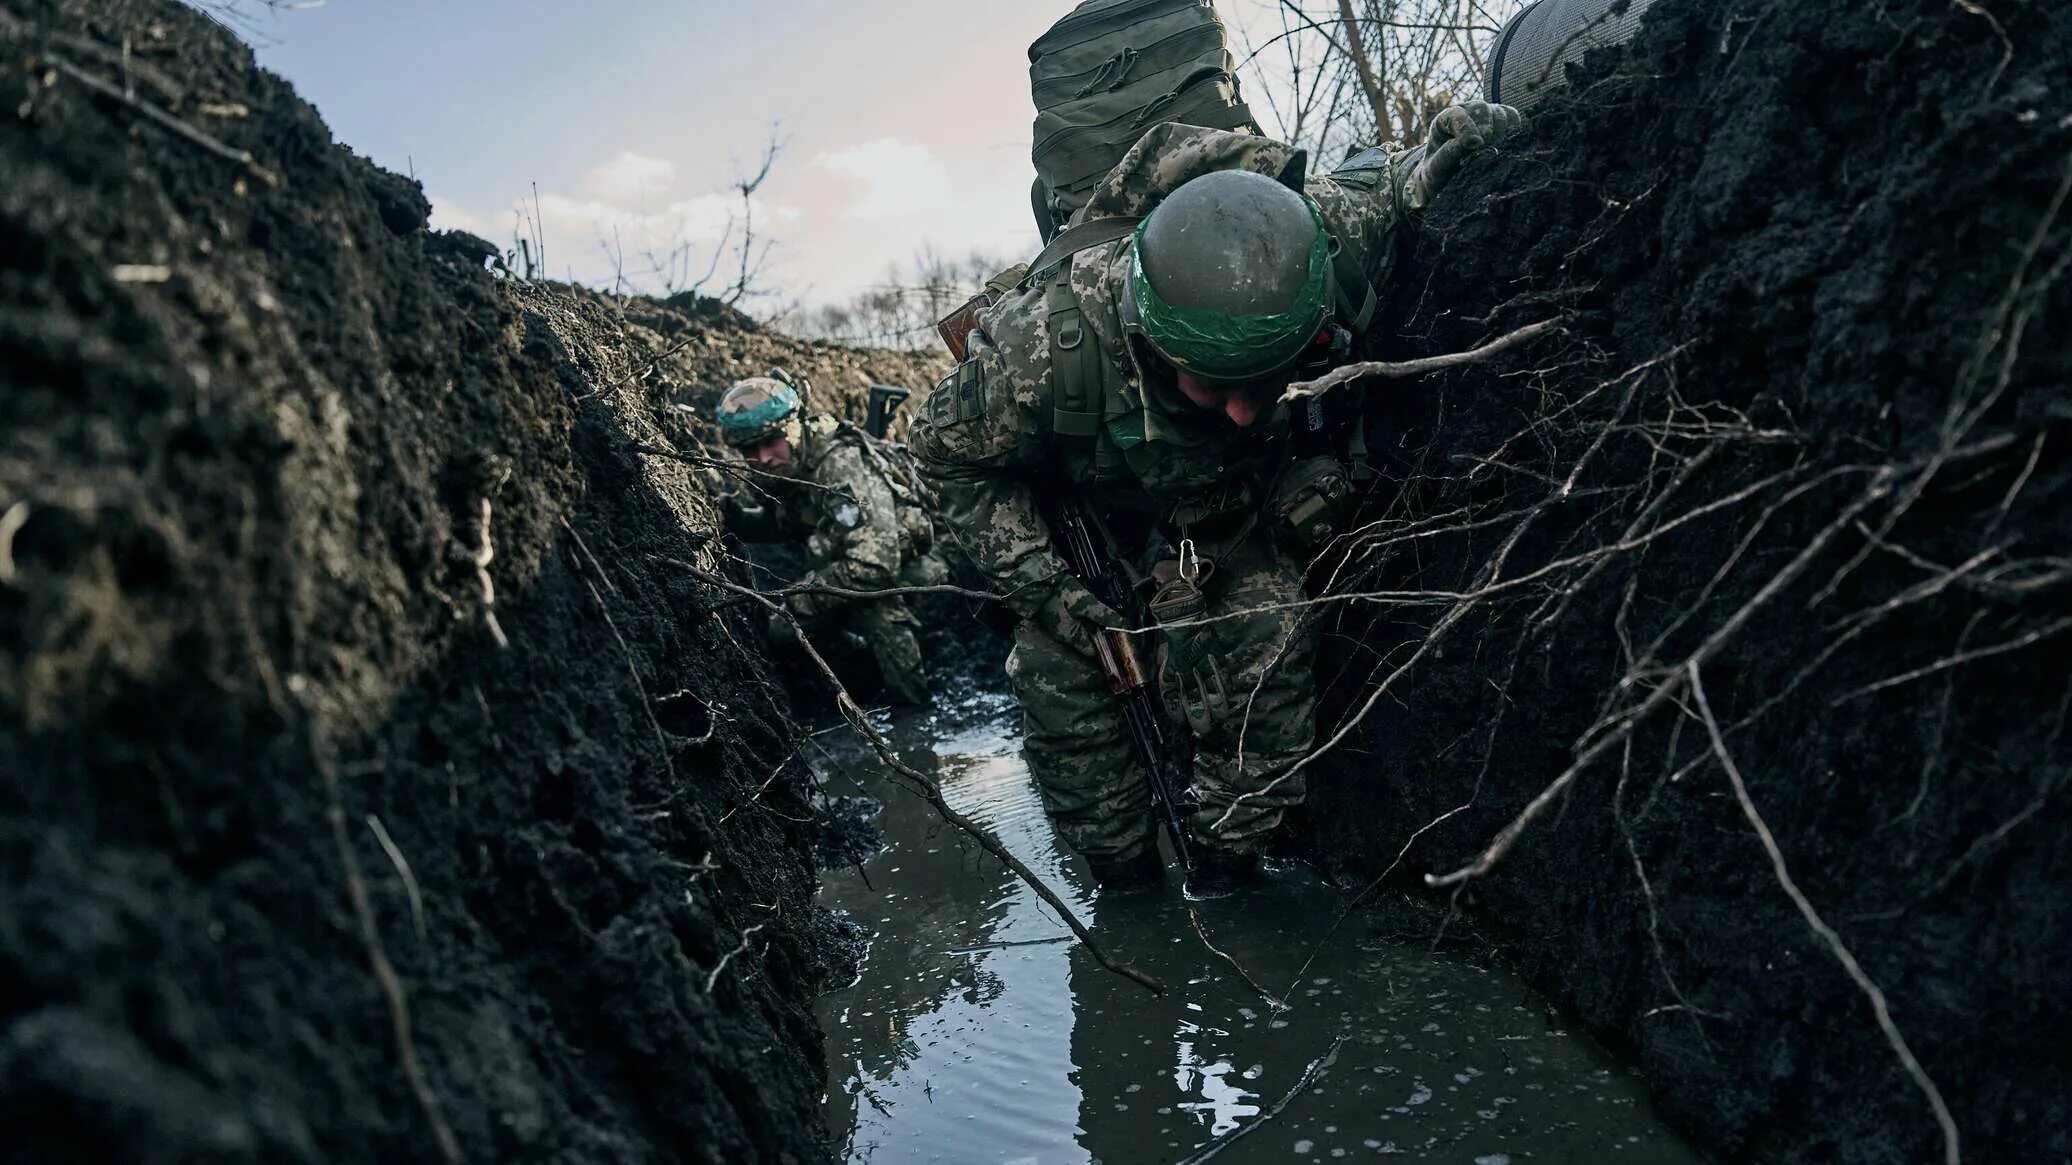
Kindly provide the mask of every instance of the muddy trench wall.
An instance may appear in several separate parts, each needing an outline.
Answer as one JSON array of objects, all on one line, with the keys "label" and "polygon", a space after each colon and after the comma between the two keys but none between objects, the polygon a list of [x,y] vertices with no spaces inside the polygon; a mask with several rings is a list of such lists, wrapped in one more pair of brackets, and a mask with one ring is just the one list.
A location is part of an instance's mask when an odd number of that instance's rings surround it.
[{"label": "muddy trench wall", "polygon": [[2071,695],[2072,367],[2062,330],[2072,314],[2072,29],[2061,5],[1914,3],[1805,5],[1663,0],[1627,53],[1599,54],[1575,74],[1575,99],[1538,108],[1529,135],[1469,170],[1416,232],[1386,335],[1402,354],[1460,350],[1514,327],[1560,316],[1564,333],[1487,364],[1374,393],[1372,424],[1386,477],[1337,568],[1326,634],[1332,694],[1323,724],[1346,735],[1315,776],[1311,827],[1340,864],[1376,875],[1402,853],[1406,889],[1470,868],[1521,814],[1530,822],[1492,866],[1439,888],[1458,928],[1481,928],[1590,1028],[1637,1056],[1677,1122],[1731,1161],[1941,1161],[1948,1145],[1932,1101],[1853,980],[1786,891],[1721,758],[1729,758],[1797,889],[1887,999],[1893,1027],[1945,1104],[1967,1160],[2058,1160],[2072,1155],[2063,959],[2072,946],[2072,866],[2060,841],[2072,819]]},{"label": "muddy trench wall", "polygon": [[674,399],[706,402],[726,379],[789,363],[835,387],[920,380],[920,362],[779,341],[708,305],[616,300],[492,275],[479,239],[428,233],[422,191],[335,145],[317,115],[221,28],[176,3],[6,0],[0,17],[0,427],[0,1110],[11,1158],[151,1161],[819,1159],[819,1039],[806,1003],[827,969],[796,789],[774,772],[791,747],[783,697],[751,647],[750,626],[666,559],[716,567],[715,517],[700,466],[638,454],[670,440]]}]

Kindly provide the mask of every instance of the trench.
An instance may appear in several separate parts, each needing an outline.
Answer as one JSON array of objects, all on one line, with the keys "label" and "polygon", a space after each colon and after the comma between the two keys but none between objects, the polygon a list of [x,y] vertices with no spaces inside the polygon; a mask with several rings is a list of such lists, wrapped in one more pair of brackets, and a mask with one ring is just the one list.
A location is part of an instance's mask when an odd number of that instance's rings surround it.
[{"label": "trench", "polygon": [[939,778],[951,805],[990,826],[1011,850],[1063,894],[1120,954],[1167,984],[1161,998],[1099,967],[1026,887],[858,750],[829,744],[815,762],[830,792],[861,792],[881,801],[882,848],[858,865],[824,875],[820,903],[848,915],[872,936],[857,979],[817,1000],[830,1066],[822,1114],[846,1161],[1174,1162],[1207,1149],[1224,1162],[1389,1156],[1495,1165],[1511,1162],[1704,1161],[1657,1118],[1639,1075],[1571,1028],[1553,1008],[1492,959],[1433,946],[1433,931],[1386,912],[1345,911],[1351,896],[1300,865],[1277,869],[1253,892],[1198,907],[1207,936],[1288,1006],[1279,1013],[1195,936],[1175,876],[1161,892],[1103,897],[1050,829],[1018,750],[1018,716],[1008,695],[980,691],[889,721],[886,733],[906,761]]}]

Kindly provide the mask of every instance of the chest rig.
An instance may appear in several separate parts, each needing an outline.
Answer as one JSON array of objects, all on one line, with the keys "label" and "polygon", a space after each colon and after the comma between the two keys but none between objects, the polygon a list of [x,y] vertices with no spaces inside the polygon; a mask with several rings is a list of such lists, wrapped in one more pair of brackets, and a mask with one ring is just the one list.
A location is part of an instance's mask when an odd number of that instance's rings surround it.
[{"label": "chest rig", "polygon": [[[1182,439],[1175,422],[1158,414],[1143,397],[1146,387],[1133,381],[1134,365],[1118,327],[1110,351],[1089,321],[1069,278],[1073,254],[1068,251],[1034,274],[1042,282],[1052,395],[1051,433],[1057,468],[1066,480],[1077,485],[1131,484],[1139,488],[1114,491],[1103,499],[1119,508],[1148,510],[1153,518],[1181,530],[1255,509],[1261,488],[1287,450],[1289,418],[1277,409],[1274,421],[1255,429],[1191,433]],[[1371,321],[1377,296],[1354,262],[1334,255],[1335,321],[1357,333]]]}]

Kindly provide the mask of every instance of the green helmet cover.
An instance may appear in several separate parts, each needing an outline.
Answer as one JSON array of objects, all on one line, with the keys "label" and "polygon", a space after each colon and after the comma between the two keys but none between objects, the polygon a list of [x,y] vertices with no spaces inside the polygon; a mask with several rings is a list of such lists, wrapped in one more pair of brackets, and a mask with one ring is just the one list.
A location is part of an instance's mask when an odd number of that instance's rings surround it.
[{"label": "green helmet cover", "polygon": [[757,377],[741,381],[730,387],[719,402],[716,412],[722,438],[730,445],[741,447],[759,445],[782,432],[787,421],[800,410],[802,402],[796,390],[775,378]]},{"label": "green helmet cover", "polygon": [[1305,195],[1300,195],[1317,228],[1307,256],[1307,276],[1289,304],[1278,312],[1230,313],[1171,305],[1159,295],[1146,272],[1140,247],[1149,217],[1135,231],[1131,242],[1132,292],[1143,333],[1160,355],[1187,372],[1212,380],[1246,381],[1278,370],[1310,344],[1328,314],[1330,297],[1330,237],[1319,207]]}]

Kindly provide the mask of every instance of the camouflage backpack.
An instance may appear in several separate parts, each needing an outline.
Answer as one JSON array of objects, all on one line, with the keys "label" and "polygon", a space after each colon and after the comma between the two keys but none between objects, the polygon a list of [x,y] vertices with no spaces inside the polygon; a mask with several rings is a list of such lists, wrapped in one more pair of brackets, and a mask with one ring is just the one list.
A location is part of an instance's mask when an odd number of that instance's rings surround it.
[{"label": "camouflage backpack", "polygon": [[1208,0],[1085,0],[1029,46],[1030,74],[1035,109],[1032,157],[1038,180],[1032,194],[1039,226],[1046,241],[1087,200],[1095,184],[1148,129],[1168,121],[1222,129],[1257,128],[1240,95],[1224,27]]}]

